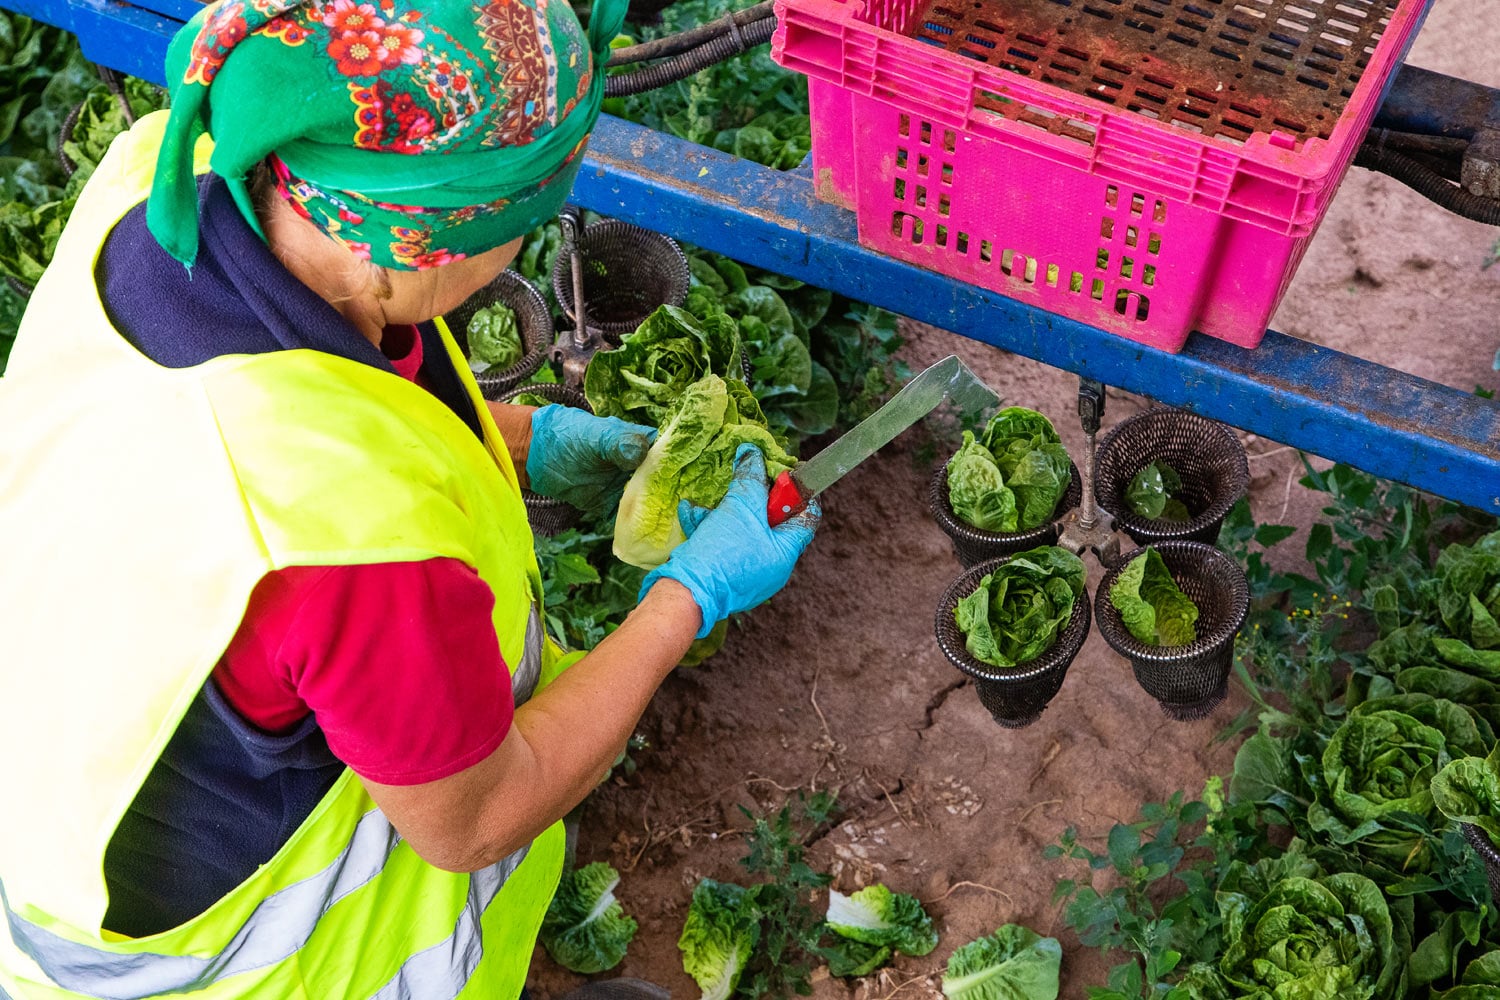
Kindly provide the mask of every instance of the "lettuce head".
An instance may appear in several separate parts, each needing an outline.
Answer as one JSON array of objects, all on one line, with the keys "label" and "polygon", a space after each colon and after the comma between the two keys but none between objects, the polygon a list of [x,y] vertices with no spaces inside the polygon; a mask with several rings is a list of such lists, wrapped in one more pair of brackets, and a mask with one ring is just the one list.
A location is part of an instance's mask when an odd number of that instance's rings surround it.
[{"label": "lettuce head", "polygon": [[769,429],[758,402],[743,382],[709,374],[684,388],[665,413],[656,441],[625,487],[615,523],[614,555],[623,561],[648,570],[662,564],[685,537],[678,519],[678,502],[685,499],[696,505],[711,508],[720,504],[732,481],[735,452],[741,443],[754,443],[765,455],[768,475],[773,479],[795,463]]},{"label": "lettuce head", "polygon": [[721,313],[700,318],[679,307],[661,306],[636,331],[624,337],[620,348],[595,354],[585,371],[584,392],[594,412],[601,417],[615,416],[636,423],[660,427],[685,389],[710,374],[737,378],[742,372],[740,335],[733,319]]},{"label": "lettuce head", "polygon": [[574,972],[588,974],[602,972],[615,966],[621,961],[638,928],[637,922],[625,914],[613,891],[621,879],[615,869],[605,862],[595,862],[564,874],[541,927],[539,939],[555,961]]},{"label": "lettuce head", "polygon": [[1051,422],[1039,412],[1018,406],[1002,409],[988,422],[982,436],[965,431],[962,446],[948,463],[949,499],[956,515],[978,529],[1005,533],[1033,530],[1051,519],[1071,480],[1071,463]]}]

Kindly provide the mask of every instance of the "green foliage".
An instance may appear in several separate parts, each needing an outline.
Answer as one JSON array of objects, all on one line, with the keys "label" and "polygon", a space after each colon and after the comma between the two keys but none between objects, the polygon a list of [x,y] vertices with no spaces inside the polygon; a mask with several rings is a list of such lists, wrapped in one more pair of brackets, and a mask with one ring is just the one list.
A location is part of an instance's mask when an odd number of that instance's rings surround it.
[{"label": "green foliage", "polygon": [[[777,169],[790,169],[798,166],[811,150],[806,78],[776,65],[763,45],[742,55],[720,62],[685,80],[630,97],[606,99],[604,111]],[[643,41],[684,30],[749,5],[739,0],[682,0],[663,11],[660,25],[640,26],[636,32]]]},{"label": "green foliage", "polygon": [[541,926],[539,938],[551,957],[561,965],[576,973],[589,974],[603,972],[619,964],[638,928],[637,922],[626,914],[613,894],[620,881],[619,873],[606,862],[596,862],[564,873]]},{"label": "green foliage", "polygon": [[1181,476],[1166,462],[1155,462],[1146,465],[1135,474],[1126,492],[1126,501],[1134,512],[1141,517],[1175,521],[1187,521],[1191,519],[1191,511],[1175,496],[1182,488]]},{"label": "green foliage", "polygon": [[[71,34],[7,11],[0,11],[0,275],[34,286],[48,265],[78,195],[112,139],[126,128],[126,117],[115,96],[102,84]],[[20,297],[10,288],[0,294],[0,373],[19,324]],[[127,78],[123,90],[137,116],[164,104],[161,92],[146,82]],[[70,179],[64,173],[57,153],[63,123],[72,109],[83,104],[71,138],[63,150],[78,168]]]},{"label": "green foliage", "polygon": [[829,928],[838,935],[879,948],[888,947],[912,956],[925,956],[936,947],[938,936],[931,919],[914,896],[893,892],[883,884],[875,883],[848,896],[834,890],[830,891],[826,922]]},{"label": "green foliage", "polygon": [[977,660],[1002,668],[1011,668],[1038,657],[1051,648],[1072,619],[1073,608],[1084,592],[1086,568],[1078,556],[1054,546],[1044,546],[1014,555],[992,573],[982,578],[974,592],[958,602],[954,614],[959,628],[966,635],[966,648]]},{"label": "green foliage", "polygon": [[710,374],[684,388],[667,411],[656,440],[624,489],[615,523],[614,554],[624,562],[647,569],[660,565],[685,538],[678,516],[679,501],[686,500],[700,507],[715,508],[723,499],[733,477],[735,453],[741,444],[754,443],[764,455],[768,475],[773,479],[796,461],[782,449],[768,428],[756,400],[743,382]]},{"label": "green foliage", "polygon": [[520,360],[524,352],[520,328],[514,311],[502,303],[498,302],[476,311],[469,321],[466,331],[471,362],[482,370],[508,368]]},{"label": "green foliage", "polygon": [[1044,853],[1047,858],[1066,858],[1086,864],[1090,872],[1105,872],[1115,883],[1101,893],[1090,881],[1059,880],[1053,898],[1066,903],[1063,917],[1084,945],[1107,951],[1126,950],[1133,958],[1109,971],[1106,988],[1089,987],[1089,1000],[1132,1000],[1139,997],[1184,1000],[1183,995],[1174,991],[1167,980],[1183,962],[1207,961],[1218,953],[1220,921],[1213,894],[1217,871],[1213,851],[1239,850],[1246,846],[1236,841],[1233,822],[1220,811],[1223,829],[1207,827],[1195,838],[1188,830],[1211,817],[1209,806],[1176,793],[1168,803],[1146,803],[1137,822],[1112,826],[1103,852],[1096,852],[1083,844],[1072,826]]},{"label": "green foliage", "polygon": [[1127,565],[1110,588],[1109,599],[1133,637],[1145,644],[1161,646],[1178,646],[1193,642],[1196,637],[1194,626],[1199,616],[1199,610],[1189,597],[1181,591],[1157,550],[1149,547]]},{"label": "green foliage", "polygon": [[950,1000],[1057,1000],[1061,959],[1061,947],[1057,939],[1041,936],[1028,928],[1015,924],[1006,924],[990,935],[961,946],[950,956],[942,982],[942,994]]}]

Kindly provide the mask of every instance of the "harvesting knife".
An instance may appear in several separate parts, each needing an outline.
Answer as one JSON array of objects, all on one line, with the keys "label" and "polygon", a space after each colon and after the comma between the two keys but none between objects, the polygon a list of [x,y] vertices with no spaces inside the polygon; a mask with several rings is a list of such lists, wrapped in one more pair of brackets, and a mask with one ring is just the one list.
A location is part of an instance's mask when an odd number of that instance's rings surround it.
[{"label": "harvesting knife", "polygon": [[885,404],[818,454],[777,477],[769,492],[768,519],[772,526],[778,525],[802,510],[810,500],[948,399],[967,411],[975,411],[1000,404],[1000,397],[980,380],[958,356],[950,355],[915,376]]}]

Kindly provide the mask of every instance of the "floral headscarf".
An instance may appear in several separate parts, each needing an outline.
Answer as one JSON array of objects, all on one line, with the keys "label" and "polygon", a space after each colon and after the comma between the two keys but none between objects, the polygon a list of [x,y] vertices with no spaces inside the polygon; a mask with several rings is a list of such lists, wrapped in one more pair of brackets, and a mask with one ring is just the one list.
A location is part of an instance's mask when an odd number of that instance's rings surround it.
[{"label": "floral headscarf", "polygon": [[173,105],[148,206],[150,232],[171,255],[191,267],[198,249],[197,192],[192,170],[192,146],[205,130],[215,139],[210,167],[225,179],[246,220],[259,231],[246,182],[251,169],[269,158],[280,191],[300,213],[359,256],[389,267],[416,271],[501,246],[556,214],[567,197],[602,100],[604,56],[625,15],[626,0],[597,0],[587,38],[567,0],[219,0],[196,15],[174,38],[166,61]]}]

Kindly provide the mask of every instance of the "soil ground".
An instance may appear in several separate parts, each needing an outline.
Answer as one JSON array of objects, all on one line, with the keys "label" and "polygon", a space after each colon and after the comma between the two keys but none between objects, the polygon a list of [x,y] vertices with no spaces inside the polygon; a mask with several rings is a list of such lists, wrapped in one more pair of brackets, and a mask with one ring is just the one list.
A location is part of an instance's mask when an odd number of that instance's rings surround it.
[{"label": "soil ground", "polygon": [[[1083,997],[1085,985],[1100,984],[1109,962],[1078,944],[1049,900],[1065,865],[1043,860],[1042,849],[1072,824],[1087,842],[1100,843],[1112,823],[1134,819],[1140,803],[1201,789],[1207,775],[1227,772],[1235,748],[1214,738],[1245,703],[1235,694],[1207,721],[1171,723],[1096,632],[1090,637],[1041,721],[1019,732],[998,728],[933,641],[933,614],[938,597],[961,570],[946,539],[926,512],[931,439],[914,430],[831,490],[819,535],[784,594],[738,623],[722,653],[697,670],[681,670],[663,686],[638,728],[651,747],[634,755],[639,769],[605,784],[584,806],[578,861],[607,860],[623,873],[618,895],[641,928],[618,973],[662,983],[681,999],[698,996],[682,969],[676,944],[693,886],[701,876],[742,881],[742,807],[766,813],[797,789],[837,788],[843,820],[813,845],[810,858],[848,892],[876,879],[922,899],[942,935],[937,951],[852,983],[821,977],[813,996],[830,1000],[936,997],[939,974],[953,948],[1012,920],[1060,937],[1065,948],[1062,997]],[[1355,170],[1344,184],[1275,320],[1279,330],[1462,389],[1498,386],[1491,362],[1500,343],[1500,268],[1480,270],[1497,231],[1453,217],[1386,177]],[[947,333],[911,324],[904,355],[914,370],[951,352],[963,356],[1010,403],[1032,406],[1051,416],[1076,455],[1083,443],[1073,412],[1077,377]],[[1500,87],[1500,4],[1438,0],[1410,60],[1431,69]],[[1295,482],[1302,470],[1295,451],[1243,434],[1253,475],[1252,506],[1257,520],[1307,526],[1318,516],[1319,501]],[[531,982],[540,999],[557,996],[583,980],[557,968],[539,948]],[[1106,426],[1141,410],[1149,401],[1112,391]],[[1301,537],[1278,546],[1279,559],[1296,561]]]}]

